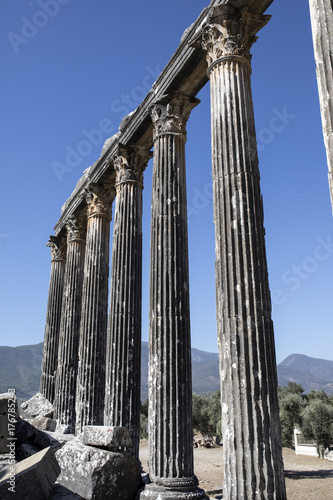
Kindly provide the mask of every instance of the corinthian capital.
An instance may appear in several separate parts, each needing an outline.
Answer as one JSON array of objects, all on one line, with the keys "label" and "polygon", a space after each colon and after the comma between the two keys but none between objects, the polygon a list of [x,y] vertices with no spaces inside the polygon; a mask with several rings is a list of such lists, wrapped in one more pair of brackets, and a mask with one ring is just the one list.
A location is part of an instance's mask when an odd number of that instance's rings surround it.
[{"label": "corinthian capital", "polygon": [[54,236],[51,235],[48,242],[46,246],[50,248],[51,250],[51,261],[65,261],[66,259],[66,240],[64,237],[60,237]]},{"label": "corinthian capital", "polygon": [[114,161],[114,166],[117,173],[116,186],[117,187],[122,184],[127,183],[138,183],[143,186],[143,173],[147,165],[149,160],[153,155],[153,153],[142,148],[138,147],[132,147],[121,145],[119,145],[118,153]]},{"label": "corinthian capital", "polygon": [[207,61],[209,66],[224,58],[228,58],[236,56],[241,57],[250,62],[251,59],[250,50],[252,46],[258,39],[256,33],[267,24],[272,16],[255,14],[248,11],[247,8],[239,9],[224,4],[212,8],[207,19],[207,24],[203,27],[201,44],[203,48],[207,53]]},{"label": "corinthian capital", "polygon": [[95,184],[91,184],[86,192],[86,200],[88,209],[87,214],[88,218],[97,216],[98,217],[105,217],[111,220],[112,216],[112,205],[115,195],[115,190],[114,186],[109,183],[103,185]]},{"label": "corinthian capital", "polygon": [[73,215],[68,218],[66,222],[67,236],[67,242],[76,241],[85,241],[86,237],[87,219],[87,215],[83,213],[79,214]]},{"label": "corinthian capital", "polygon": [[186,139],[186,124],[189,118],[192,109],[200,103],[200,100],[193,97],[189,97],[181,94],[176,94],[164,97],[152,106],[150,112],[154,126],[154,142],[160,135],[171,134],[182,135]]}]

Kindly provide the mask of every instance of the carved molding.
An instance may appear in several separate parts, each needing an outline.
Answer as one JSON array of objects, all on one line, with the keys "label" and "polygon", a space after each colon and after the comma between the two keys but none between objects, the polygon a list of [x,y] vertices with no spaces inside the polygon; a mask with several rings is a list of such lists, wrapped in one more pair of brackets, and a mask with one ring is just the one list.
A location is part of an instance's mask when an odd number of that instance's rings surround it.
[{"label": "carved molding", "polygon": [[86,237],[87,223],[87,215],[83,213],[79,214],[73,215],[68,218],[66,222],[67,236],[67,242],[78,241],[85,241]]},{"label": "carved molding", "polygon": [[180,94],[176,94],[164,97],[153,105],[150,110],[151,117],[154,125],[154,141],[156,141],[159,136],[168,134],[181,135],[186,139],[186,124],[193,108],[197,106],[200,102],[200,100],[196,98],[190,97]]},{"label": "carved molding", "polygon": [[203,28],[201,35],[201,44],[203,48],[207,53],[206,56],[209,68],[221,59],[242,58],[249,64],[251,60],[250,50],[252,46],[258,39],[256,33],[266,25],[272,16],[266,15],[254,14],[245,9],[237,9],[227,5],[221,5],[212,9],[208,16],[207,23]]},{"label": "carved molding", "polygon": [[46,246],[50,248],[51,250],[51,262],[60,261],[66,261],[66,239],[65,237],[61,237],[53,236],[51,235],[48,242]]},{"label": "carved molding", "polygon": [[143,188],[143,173],[149,161],[152,157],[153,153],[142,148],[138,147],[132,147],[120,145],[118,150],[118,154],[115,158],[114,162],[114,166],[117,173],[116,182],[116,188],[125,183],[139,183]]},{"label": "carved molding", "polygon": [[112,205],[115,195],[115,189],[113,184],[107,183],[102,185],[96,184],[91,184],[86,191],[87,213],[87,218],[96,217],[105,217],[111,220],[112,216]]}]

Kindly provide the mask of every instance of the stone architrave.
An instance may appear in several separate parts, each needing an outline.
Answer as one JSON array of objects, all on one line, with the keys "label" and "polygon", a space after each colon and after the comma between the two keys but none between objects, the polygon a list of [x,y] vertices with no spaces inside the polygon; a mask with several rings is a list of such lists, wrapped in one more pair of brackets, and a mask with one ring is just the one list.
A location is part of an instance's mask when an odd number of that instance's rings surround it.
[{"label": "stone architrave", "polygon": [[212,160],[214,199],[214,217],[216,236],[216,282],[218,337],[219,344],[222,404],[222,425],[224,465],[224,477],[223,496],[226,500],[244,500],[252,498],[283,500],[286,496],[280,434],[275,350],[265,246],[263,212],[251,86],[251,63],[250,48],[257,39],[256,34],[269,20],[270,16],[257,15],[225,5],[220,5],[210,11],[208,22],[202,30],[201,46],[206,50],[211,88]]},{"label": "stone architrave", "polygon": [[108,292],[109,262],[110,225],[112,210],[112,204],[115,194],[114,187],[109,183],[102,185],[91,185],[86,196],[88,217],[82,298],[82,305],[80,331],[79,356],[78,374],[76,396],[76,433],[80,433],[84,425],[103,425],[104,415],[105,375],[107,332]]},{"label": "stone architrave", "polygon": [[190,323],[186,182],[185,159],[186,124],[192,110],[200,101],[181,95],[173,95],[155,103],[151,110],[151,114],[154,127],[154,155],[152,203],[150,292],[149,373],[149,475],[151,484],[147,485],[140,498],[159,499],[197,499],[206,498],[204,492],[198,488],[198,479],[194,476],[193,457],[192,395]]},{"label": "stone architrave", "polygon": [[333,207],[333,56],[333,7],[332,0],[309,0],[315,58],[317,69],[317,77],[320,103],[324,140],[326,149],[329,173],[328,172],[332,207]]},{"label": "stone architrave", "polygon": [[55,391],[55,377],[57,368],[59,336],[61,317],[64,280],[66,257],[66,243],[65,238],[61,237],[50,236],[47,246],[51,248],[51,273],[50,278],[45,330],[43,354],[42,371],[40,386],[40,391],[43,395],[48,400],[53,404]]},{"label": "stone architrave", "polygon": [[106,372],[105,417],[105,425],[124,427],[129,429],[133,443],[133,447],[127,451],[137,458],[139,454],[140,428],[140,394],[141,372],[141,318],[142,296],[142,205],[143,171],[153,154],[140,148],[132,148],[121,146],[114,162],[115,169],[117,173],[116,184],[116,199],[113,240],[110,303]]},{"label": "stone architrave", "polygon": [[83,276],[85,255],[86,237],[87,215],[83,213],[68,218],[66,226],[67,230],[67,251],[66,268],[62,309],[62,314],[58,354],[58,364],[55,389],[55,410],[54,417],[57,421],[58,427],[67,433],[74,433],[76,420],[75,409],[76,384],[78,369],[78,357],[82,296]]}]

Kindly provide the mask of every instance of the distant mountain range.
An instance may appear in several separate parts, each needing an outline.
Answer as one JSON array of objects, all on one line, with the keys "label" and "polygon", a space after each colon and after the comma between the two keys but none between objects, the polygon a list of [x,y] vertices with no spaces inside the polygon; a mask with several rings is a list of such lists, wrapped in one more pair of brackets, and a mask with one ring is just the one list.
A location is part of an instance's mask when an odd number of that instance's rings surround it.
[{"label": "distant mountain range", "polygon": [[[17,395],[20,399],[28,399],[38,391],[40,378],[43,348],[43,342],[36,345],[13,347],[0,347],[0,393],[5,392],[10,388],[15,388]],[[330,396],[333,392],[333,361],[318,359],[299,354],[294,354],[289,356],[278,365],[278,381],[281,386],[287,385],[289,381],[296,382],[302,385],[306,393],[312,390],[324,390]],[[206,352],[192,348],[192,367],[193,391],[197,393],[208,392],[214,392],[220,388],[219,375],[219,365],[218,354]],[[144,401],[148,396],[148,342],[142,342],[142,375],[141,380],[142,384],[141,397]]]},{"label": "distant mountain range", "polygon": [[319,391],[324,390],[329,395],[333,395],[333,361],[314,358],[299,354],[293,354],[289,356],[278,365],[278,380],[280,386],[288,385],[288,382],[296,382],[302,385],[306,394],[313,390]]}]

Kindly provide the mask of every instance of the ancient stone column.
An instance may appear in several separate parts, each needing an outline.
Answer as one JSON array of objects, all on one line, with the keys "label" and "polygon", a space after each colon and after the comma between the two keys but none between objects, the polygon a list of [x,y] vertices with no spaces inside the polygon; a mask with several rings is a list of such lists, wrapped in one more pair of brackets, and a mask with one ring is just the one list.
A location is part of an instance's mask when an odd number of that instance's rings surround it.
[{"label": "ancient stone column", "polygon": [[332,0],[309,0],[315,57],[317,68],[317,75],[324,139],[326,148],[329,173],[329,182],[332,206],[333,208],[333,5]]},{"label": "ancient stone column", "polygon": [[198,104],[199,100],[179,95],[174,95],[156,103],[152,108],[151,114],[154,125],[154,161],[152,199],[151,245],[149,361],[149,475],[151,484],[147,486],[141,497],[152,499],[190,499],[205,498],[204,491],[197,489],[198,481],[194,475],[193,464],[192,390],[189,291],[187,216],[185,158],[186,124],[192,109]]},{"label": "ancient stone column", "polygon": [[121,147],[114,163],[117,174],[116,183],[116,200],[114,226],[112,260],[110,305],[106,370],[105,425],[119,426],[128,428],[132,437],[133,447],[129,450],[137,459],[139,454],[140,428],[140,395],[141,373],[141,318],[142,296],[142,204],[143,172],[153,153],[138,148]]},{"label": "ancient stone column", "polygon": [[107,330],[109,259],[110,227],[112,204],[115,194],[114,187],[107,184],[103,186],[91,185],[86,197],[88,211],[87,214],[88,218],[82,299],[82,306],[80,330],[79,359],[76,400],[76,433],[80,433],[84,425],[103,425],[104,421],[105,375]]},{"label": "ancient stone column", "polygon": [[65,238],[61,237],[50,236],[47,246],[51,248],[51,270],[45,329],[43,355],[41,383],[40,384],[40,392],[52,403],[54,402],[55,386],[55,376],[57,368],[58,356],[59,333],[60,327],[62,303],[63,290],[66,256],[66,243]]},{"label": "ancient stone column", "polygon": [[255,34],[268,22],[270,16],[255,15],[246,10],[239,10],[226,5],[221,5],[211,11],[209,20],[202,33],[202,46],[207,52],[208,69],[211,85],[212,158],[214,198],[214,216],[216,236],[216,281],[218,336],[220,356],[224,474],[223,498],[227,500],[269,499],[282,500],[286,498],[281,447],[275,350],[265,246],[263,213],[250,76],[251,72],[250,49],[257,38]]},{"label": "ancient stone column", "polygon": [[75,407],[76,385],[78,367],[78,357],[82,296],[83,275],[85,254],[87,217],[85,213],[75,216],[71,216],[66,223],[67,233],[67,249],[66,268],[64,290],[62,306],[62,317],[60,329],[60,334],[58,354],[58,364],[55,388],[55,413],[54,418],[57,419],[59,430],[65,433],[75,433]]}]

